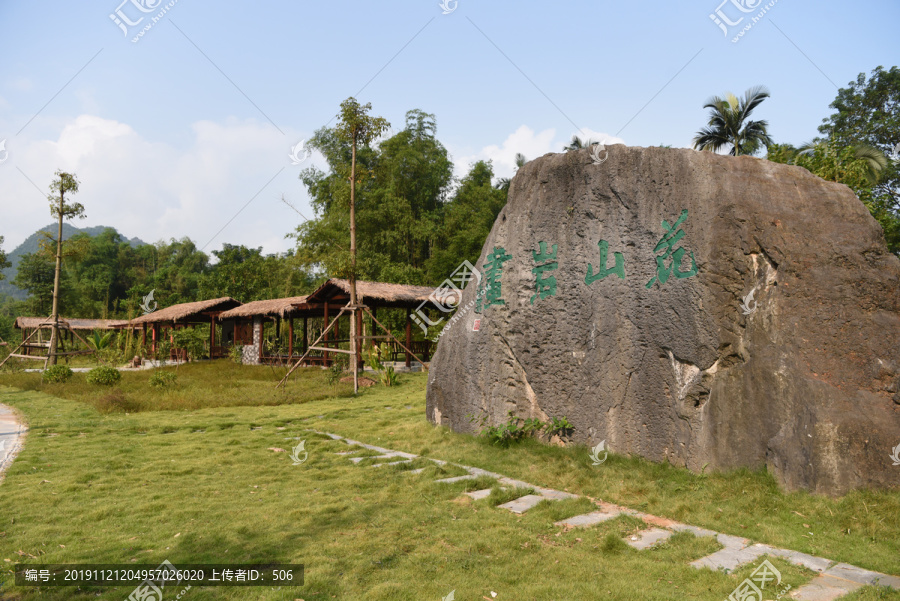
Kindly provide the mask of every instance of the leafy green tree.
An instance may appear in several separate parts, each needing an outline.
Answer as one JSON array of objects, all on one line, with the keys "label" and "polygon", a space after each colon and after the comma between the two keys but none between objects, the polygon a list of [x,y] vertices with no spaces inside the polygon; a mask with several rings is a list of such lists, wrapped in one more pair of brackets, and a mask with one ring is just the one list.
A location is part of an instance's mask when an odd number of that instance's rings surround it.
[{"label": "leafy green tree", "polygon": [[52,215],[58,218],[58,226],[55,273],[51,319],[53,323],[50,342],[49,355],[49,365],[57,365],[57,351],[59,336],[59,329],[58,324],[59,314],[60,279],[62,264],[63,233],[63,220],[75,218],[84,218],[84,207],[80,203],[72,202],[66,202],[65,195],[77,194],[79,187],[79,183],[75,175],[58,170],[55,174],[56,178],[50,185],[51,193],[48,197]]},{"label": "leafy green tree", "polygon": [[562,148],[566,152],[591,147],[599,144],[600,142],[589,138],[583,139],[576,135],[573,135],[571,141]]},{"label": "leafy green tree", "polygon": [[428,281],[437,284],[449,276],[466,259],[474,265],[478,259],[485,241],[499,213],[506,204],[507,194],[503,187],[492,187],[493,170],[490,162],[480,161],[473,165],[469,172],[462,180],[459,187],[445,209],[443,227],[437,246],[429,263]]},{"label": "leafy green tree", "polygon": [[30,296],[25,303],[25,310],[33,316],[47,316],[52,306],[54,281],[54,263],[43,252],[24,254],[18,265],[17,274],[13,282],[15,286],[28,292]]},{"label": "leafy green tree", "polygon": [[[500,178],[496,186],[496,187],[508,193],[509,188],[511,183],[511,178]],[[517,153],[515,157],[516,172],[520,168],[524,166],[527,161],[526,157],[521,153]]]},{"label": "leafy green tree", "polygon": [[2,250],[2,245],[4,241],[4,237],[0,235],[0,280],[4,279],[5,275],[1,271],[11,266],[11,263],[8,261],[6,253]]},{"label": "leafy green tree", "polygon": [[296,296],[310,292],[314,287],[314,279],[289,255],[262,255],[262,248],[251,249],[240,245],[224,244],[222,251],[212,251],[219,262],[201,277],[199,285],[199,296],[203,298],[214,298],[230,296],[242,302]]},{"label": "leafy green tree", "polygon": [[764,120],[749,120],[750,115],[770,94],[764,86],[756,86],[746,91],[743,98],[739,99],[732,93],[726,94],[725,98],[715,96],[708,100],[704,107],[710,109],[708,125],[700,130],[694,139],[694,149],[717,152],[718,150],[730,147],[729,155],[753,155],[763,146],[767,146],[773,143],[768,133],[768,123]]},{"label": "leafy green tree", "polygon": [[[359,251],[357,274],[359,278],[409,284],[426,284],[426,265],[441,229],[442,214],[452,177],[452,164],[445,148],[436,138],[436,123],[433,115],[415,110],[407,112],[405,129],[376,146],[371,144],[357,147],[359,170],[368,172],[368,177],[358,178],[356,210]],[[294,236],[297,240],[297,261],[308,268],[319,270],[333,277],[349,277],[350,269],[348,236],[349,224],[348,206],[350,193],[349,179],[344,174],[349,172],[352,151],[348,143],[336,135],[335,129],[318,130],[308,144],[320,151],[328,163],[328,173],[311,167],[300,174],[311,198],[316,218],[299,226]]]}]

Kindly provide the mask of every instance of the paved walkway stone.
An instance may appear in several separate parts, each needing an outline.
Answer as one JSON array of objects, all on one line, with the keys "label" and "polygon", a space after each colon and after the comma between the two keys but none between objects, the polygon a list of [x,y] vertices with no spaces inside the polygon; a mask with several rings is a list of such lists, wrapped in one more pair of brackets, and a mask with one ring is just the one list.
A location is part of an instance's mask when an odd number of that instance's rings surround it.
[{"label": "paved walkway stone", "polygon": [[440,483],[453,483],[461,481],[472,480],[479,477],[471,474],[466,475],[435,480],[435,482]]},{"label": "paved walkway stone", "polygon": [[463,493],[470,497],[474,500],[480,500],[488,497],[491,493],[491,489],[484,489],[480,490]]},{"label": "paved walkway stone", "polygon": [[2,482],[4,472],[12,463],[22,446],[27,428],[18,421],[11,408],[5,405],[0,404],[0,482]]},{"label": "paved walkway stone", "polygon": [[520,514],[534,507],[544,500],[548,500],[546,498],[538,495],[526,495],[524,496],[509,502],[499,505],[498,508],[506,509],[515,513]]},{"label": "paved walkway stone", "polygon": [[798,601],[833,601],[862,587],[863,585],[855,582],[822,574],[820,574],[808,583],[796,589],[790,593],[790,597]]},{"label": "paved walkway stone", "polygon": [[621,515],[622,512],[610,513],[598,511],[590,513],[574,516],[555,523],[555,525],[568,528],[579,527],[587,527],[610,520]]},{"label": "paved walkway stone", "polygon": [[[672,536],[674,532],[692,532],[696,537],[714,536],[724,548],[691,563],[696,568],[731,571],[764,555],[776,556],[819,573],[815,579],[791,592],[790,597],[802,601],[832,601],[865,585],[883,585],[900,591],[900,577],[875,572],[803,553],[762,544],[751,544],[748,539],[686,524],[597,500],[592,499],[600,510],[559,521],[554,524],[562,528],[587,527],[623,515],[637,517],[653,528],[637,533],[638,540],[625,539],[632,546],[638,549],[646,549]],[[504,487],[531,489],[536,492],[497,506],[521,514],[545,500],[559,500],[580,497],[570,493],[544,488],[482,469],[448,462],[432,458],[426,458],[440,466],[451,465],[464,469],[467,475],[436,480],[445,483],[470,480],[483,476],[494,478]],[[406,460],[376,465],[391,465],[411,461],[419,456],[370,445],[324,432],[316,432],[348,444],[381,453],[377,458],[401,458]],[[489,496],[490,488],[463,493],[476,500]],[[356,463],[373,457],[350,457],[350,461]],[[3,412],[0,404],[0,436],[2,436]],[[406,472],[412,474],[420,474],[427,468],[420,468]],[[2,468],[3,455],[0,451],[0,473]],[[347,455],[357,451],[349,451],[338,455]]]},{"label": "paved walkway stone", "polygon": [[625,539],[626,543],[636,549],[641,550],[647,549],[669,538],[674,534],[672,531],[659,528],[653,528],[648,530],[639,532]]},{"label": "paved walkway stone", "polygon": [[382,463],[376,464],[370,467],[377,468],[384,466],[389,466],[401,464],[410,463],[414,460],[411,459],[403,459],[405,460],[395,461],[396,462]]}]

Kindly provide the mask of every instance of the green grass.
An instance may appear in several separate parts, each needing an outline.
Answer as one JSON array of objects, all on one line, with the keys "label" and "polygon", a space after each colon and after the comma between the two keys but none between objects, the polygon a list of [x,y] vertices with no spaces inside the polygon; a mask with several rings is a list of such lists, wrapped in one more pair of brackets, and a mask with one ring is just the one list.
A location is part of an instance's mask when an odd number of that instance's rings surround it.
[{"label": "green grass", "polygon": [[41,374],[20,372],[0,374],[0,383],[24,390],[33,390],[89,403],[102,412],[130,412],[169,410],[187,410],[226,406],[269,405],[293,404],[324,399],[333,396],[352,396],[352,384],[340,383],[333,387],[326,384],[325,370],[313,369],[296,370],[285,387],[275,390],[275,385],[285,373],[287,369],[264,366],[241,366],[229,360],[218,360],[213,362],[194,362],[174,367],[162,367],[159,371],[177,374],[176,384],[164,387],[151,387],[151,379],[156,370],[122,372],[122,378],[115,386],[100,386],[87,383],[87,373],[75,373],[67,383],[52,384],[42,381]]},{"label": "green grass", "polygon": [[[306,564],[306,586],[297,589],[245,588],[193,588],[183,599],[326,600],[439,600],[455,589],[457,599],[479,599],[495,590],[498,600],[659,599],[681,598],[722,601],[759,561],[732,575],[691,568],[689,562],[719,549],[715,540],[679,533],[657,548],[639,553],[619,540],[642,527],[637,519],[623,516],[588,529],[561,530],[553,522],[594,509],[587,499],[543,503],[520,516],[461,495],[463,491],[495,487],[491,478],[438,485],[433,480],[462,474],[460,469],[423,460],[375,469],[354,465],[348,457],[375,455],[365,450],[345,457],[333,453],[354,448],[308,431],[328,431],[374,445],[479,467],[538,485],[598,498],[708,528],[889,573],[900,574],[900,493],[859,491],[840,499],[781,493],[768,474],[748,471],[700,476],[669,466],[613,455],[601,466],[592,466],[585,447],[547,447],[531,441],[504,449],[430,425],[424,417],[425,375],[402,375],[400,387],[366,389],[357,399],[334,397],[327,385],[313,383],[322,370],[305,370],[289,395],[270,393],[276,376],[267,368],[253,369],[216,362],[182,366],[176,391],[165,405],[153,405],[148,373],[124,374],[120,389],[145,405],[142,413],[99,413],[83,380],[30,392],[0,387],[0,401],[21,411],[31,426],[24,448],[0,486],[0,570],[32,555],[47,563],[204,563],[273,561]],[[124,599],[131,590],[79,591],[69,589],[0,588],[0,600]],[[814,575],[776,558],[771,560],[794,589]],[[309,460],[294,467],[288,455],[268,448],[290,449],[296,436],[305,439]],[[900,594],[867,587],[848,600],[900,599]],[[0,384],[22,384],[21,373],[0,377]],[[216,384],[225,378],[239,385],[241,393]],[[150,411],[157,406],[182,407],[180,411]],[[205,399],[218,406],[189,409]],[[419,475],[407,471],[426,466]]]}]

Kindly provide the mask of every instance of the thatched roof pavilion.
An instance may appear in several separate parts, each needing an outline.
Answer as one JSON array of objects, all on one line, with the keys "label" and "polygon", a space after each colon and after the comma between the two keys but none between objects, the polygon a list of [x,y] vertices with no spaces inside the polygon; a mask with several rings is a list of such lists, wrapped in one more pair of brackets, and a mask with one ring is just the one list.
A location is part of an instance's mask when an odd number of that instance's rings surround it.
[{"label": "thatched roof pavilion", "polygon": [[[106,330],[124,327],[128,324],[128,320],[89,319],[60,317],[60,322],[66,322],[69,328],[75,330]],[[18,329],[50,329],[52,326],[52,320],[48,317],[32,317],[20,316],[15,320],[14,327]]]},{"label": "thatched roof pavilion", "polygon": [[299,312],[298,305],[306,304],[307,296],[299,296],[276,299],[256,301],[250,302],[224,312],[219,315],[220,320],[239,318],[251,318],[257,316],[277,316],[283,318],[289,317]]},{"label": "thatched roof pavilion", "polygon": [[[402,308],[409,309],[417,308],[421,303],[427,301],[436,292],[433,287],[398,284],[357,280],[356,284],[358,301],[370,307]],[[326,303],[345,305],[349,302],[350,285],[349,280],[336,278],[328,280],[307,298],[307,303]]]},{"label": "thatched roof pavilion", "polygon": [[[143,341],[146,345],[148,325],[152,328],[152,349],[156,352],[156,344],[160,337],[160,327],[174,328],[209,323],[210,329],[209,354],[211,358],[225,355],[224,345],[216,345],[216,320],[219,314],[241,305],[240,302],[230,297],[220,298],[173,305],[135,318],[126,323],[132,327],[139,326],[143,328]],[[176,358],[182,358],[182,353],[177,349],[173,349]]]}]

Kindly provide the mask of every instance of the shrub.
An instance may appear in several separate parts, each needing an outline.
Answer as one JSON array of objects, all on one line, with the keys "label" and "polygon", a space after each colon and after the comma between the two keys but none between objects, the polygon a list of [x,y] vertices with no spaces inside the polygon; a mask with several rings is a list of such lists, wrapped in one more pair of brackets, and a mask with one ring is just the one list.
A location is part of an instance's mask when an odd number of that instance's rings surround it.
[{"label": "shrub", "polygon": [[388,366],[381,372],[380,377],[381,383],[385,386],[393,386],[398,384],[399,382],[398,376],[395,372],[393,366]]},{"label": "shrub", "polygon": [[72,377],[73,372],[67,365],[55,365],[46,369],[43,373],[43,379],[49,383],[64,383]]},{"label": "shrub", "polygon": [[238,364],[243,364],[243,345],[236,344],[232,346],[229,352],[229,356],[231,360]]},{"label": "shrub", "polygon": [[87,375],[87,382],[91,384],[108,386],[117,383],[121,378],[120,372],[115,368],[107,366],[101,366],[91,370]]},{"label": "shrub", "polygon": [[155,370],[149,380],[149,386],[156,388],[163,388],[175,385],[177,382],[177,374],[169,371]]}]

